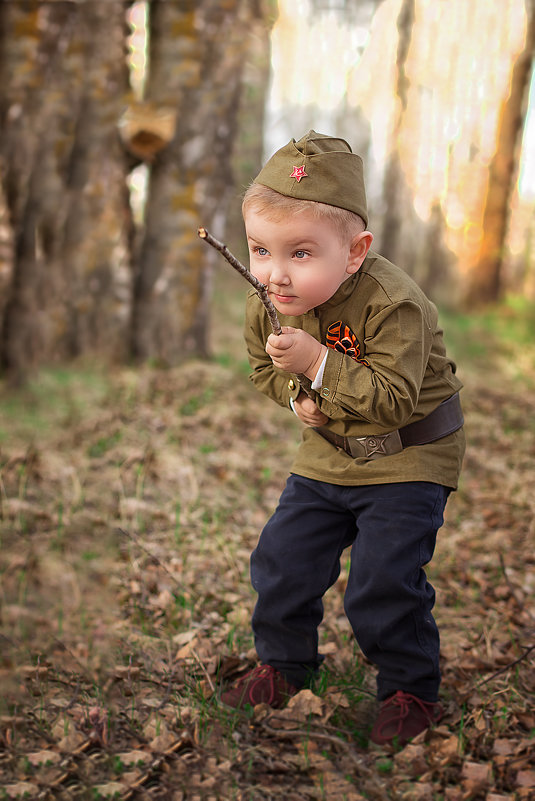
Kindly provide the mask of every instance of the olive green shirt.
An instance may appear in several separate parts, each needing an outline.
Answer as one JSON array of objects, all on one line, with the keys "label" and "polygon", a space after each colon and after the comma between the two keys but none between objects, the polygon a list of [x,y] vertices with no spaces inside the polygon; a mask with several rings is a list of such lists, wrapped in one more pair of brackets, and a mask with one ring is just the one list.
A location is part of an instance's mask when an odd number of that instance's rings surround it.
[{"label": "olive green shirt", "polygon": [[[350,328],[358,341],[357,352],[359,360],[329,346],[321,388],[317,394],[317,405],[330,420],[327,427],[335,433],[346,436],[382,435],[421,419],[461,388],[454,363],[446,354],[436,307],[406,273],[371,250],[358,272],[346,279],[329,300],[301,316],[279,315],[280,324],[302,329],[326,345],[328,328],[339,321]],[[311,427],[305,427],[300,446],[290,472],[337,485],[358,485],[412,481],[429,481],[456,489],[465,446],[463,429],[431,443],[406,448],[396,454],[373,459],[363,457],[353,458],[327,441]],[[275,367],[265,351],[265,343],[271,331],[268,315],[256,292],[252,289],[247,298],[245,336],[252,373],[250,377],[257,388],[282,406],[288,407],[301,391],[297,378]]]}]

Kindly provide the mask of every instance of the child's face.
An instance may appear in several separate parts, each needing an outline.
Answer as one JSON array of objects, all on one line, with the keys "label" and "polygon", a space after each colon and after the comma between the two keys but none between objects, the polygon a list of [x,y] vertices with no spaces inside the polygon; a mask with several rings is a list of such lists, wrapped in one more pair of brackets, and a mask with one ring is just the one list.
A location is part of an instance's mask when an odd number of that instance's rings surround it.
[{"label": "child's face", "polygon": [[342,283],[361,266],[371,243],[371,234],[365,232],[344,243],[330,220],[315,217],[309,211],[279,220],[270,219],[250,207],[245,214],[245,225],[249,248],[251,273],[268,287],[268,294],[276,309],[285,315],[298,316],[320,305],[332,297]]}]

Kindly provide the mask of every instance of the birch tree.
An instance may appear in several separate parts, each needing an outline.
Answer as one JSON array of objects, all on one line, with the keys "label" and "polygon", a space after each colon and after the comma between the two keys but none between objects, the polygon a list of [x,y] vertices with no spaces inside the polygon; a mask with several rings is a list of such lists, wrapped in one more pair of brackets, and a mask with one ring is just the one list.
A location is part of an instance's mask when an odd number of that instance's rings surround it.
[{"label": "birch tree", "polygon": [[415,21],[415,0],[403,0],[397,21],[398,39],[396,62],[396,77],[395,94],[397,101],[397,112],[392,134],[390,151],[385,169],[383,190],[384,208],[381,236],[381,253],[395,263],[400,261],[401,233],[403,223],[407,215],[408,203],[397,144],[398,135],[403,125],[405,112],[407,106],[410,83],[406,75],[405,66],[410,45],[413,25]]}]

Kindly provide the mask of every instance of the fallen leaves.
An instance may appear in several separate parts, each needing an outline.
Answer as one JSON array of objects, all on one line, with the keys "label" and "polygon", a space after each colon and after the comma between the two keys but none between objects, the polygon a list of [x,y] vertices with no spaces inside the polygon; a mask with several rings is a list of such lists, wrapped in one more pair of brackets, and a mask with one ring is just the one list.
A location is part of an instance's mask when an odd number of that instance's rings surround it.
[{"label": "fallen leaves", "polygon": [[517,787],[528,788],[535,788],[535,770],[519,770],[516,775],[516,783]]},{"label": "fallen leaves", "polygon": [[26,754],[26,758],[30,764],[36,767],[53,765],[58,763],[61,759],[60,754],[54,751],[48,750],[41,750],[34,752],[30,752]]},{"label": "fallen leaves", "polygon": [[18,799],[27,798],[36,798],[39,791],[38,785],[29,782],[22,781],[8,784],[3,786],[8,798]]},{"label": "fallen leaves", "polygon": [[475,795],[488,788],[490,784],[492,775],[492,768],[490,764],[478,763],[467,760],[463,764],[461,772],[461,782],[464,791],[470,795]]},{"label": "fallen leaves", "polygon": [[320,798],[335,799],[345,799],[345,801],[365,801],[366,797],[359,793],[354,784],[333,764],[332,760],[324,756],[320,744],[309,740],[306,745],[301,745],[301,751],[311,766],[310,770],[316,786],[320,791]]},{"label": "fallen leaves", "polygon": [[428,772],[428,766],[426,758],[427,749],[421,744],[409,744],[402,749],[399,753],[395,755],[394,760],[395,764],[405,773],[412,778],[417,778]]},{"label": "fallen leaves", "polygon": [[[4,698],[0,716],[0,783],[10,799],[79,786],[106,798],[145,799],[157,791],[176,801],[237,798],[243,801],[389,800],[520,801],[535,798],[534,560],[532,546],[535,501],[525,477],[535,464],[532,442],[519,424],[504,432],[503,423],[514,419],[514,396],[478,384],[465,390],[465,413],[470,434],[463,484],[450,501],[430,576],[437,589],[437,612],[442,638],[443,691],[447,709],[442,724],[395,753],[375,753],[367,745],[375,710],[373,669],[357,650],[342,608],[347,566],[326,599],[320,651],[326,656],[318,686],[298,692],[285,710],[258,709],[241,716],[219,707],[219,687],[256,664],[249,622],[254,600],[248,578],[249,553],[280,492],[299,432],[299,424],[263,399],[228,367],[195,364],[196,381],[191,382],[191,367],[117,375],[110,398],[75,423],[36,437],[31,449],[21,442],[0,451],[2,626],[0,676]],[[533,408],[533,392],[525,389],[525,409]]]},{"label": "fallen leaves", "polygon": [[291,698],[287,705],[284,709],[278,711],[274,719],[278,721],[293,722],[304,722],[308,720],[310,716],[322,716],[324,705],[321,698],[316,695],[309,689],[304,689]]}]

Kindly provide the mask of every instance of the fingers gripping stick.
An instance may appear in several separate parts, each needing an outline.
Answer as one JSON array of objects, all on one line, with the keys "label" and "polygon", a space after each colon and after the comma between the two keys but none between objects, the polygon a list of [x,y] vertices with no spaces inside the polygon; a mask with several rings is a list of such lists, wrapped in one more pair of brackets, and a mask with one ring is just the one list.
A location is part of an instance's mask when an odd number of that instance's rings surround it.
[{"label": "fingers gripping stick", "polygon": [[[273,333],[279,335],[283,332],[277,314],[276,310],[268,295],[268,287],[257,279],[229,250],[225,245],[214,237],[203,227],[198,229],[198,236],[221,253],[228,262],[253,286],[256,291],[268,314]],[[314,394],[312,390],[306,390],[306,377],[302,375],[297,375],[297,378],[302,388],[310,398],[314,398]]]}]

